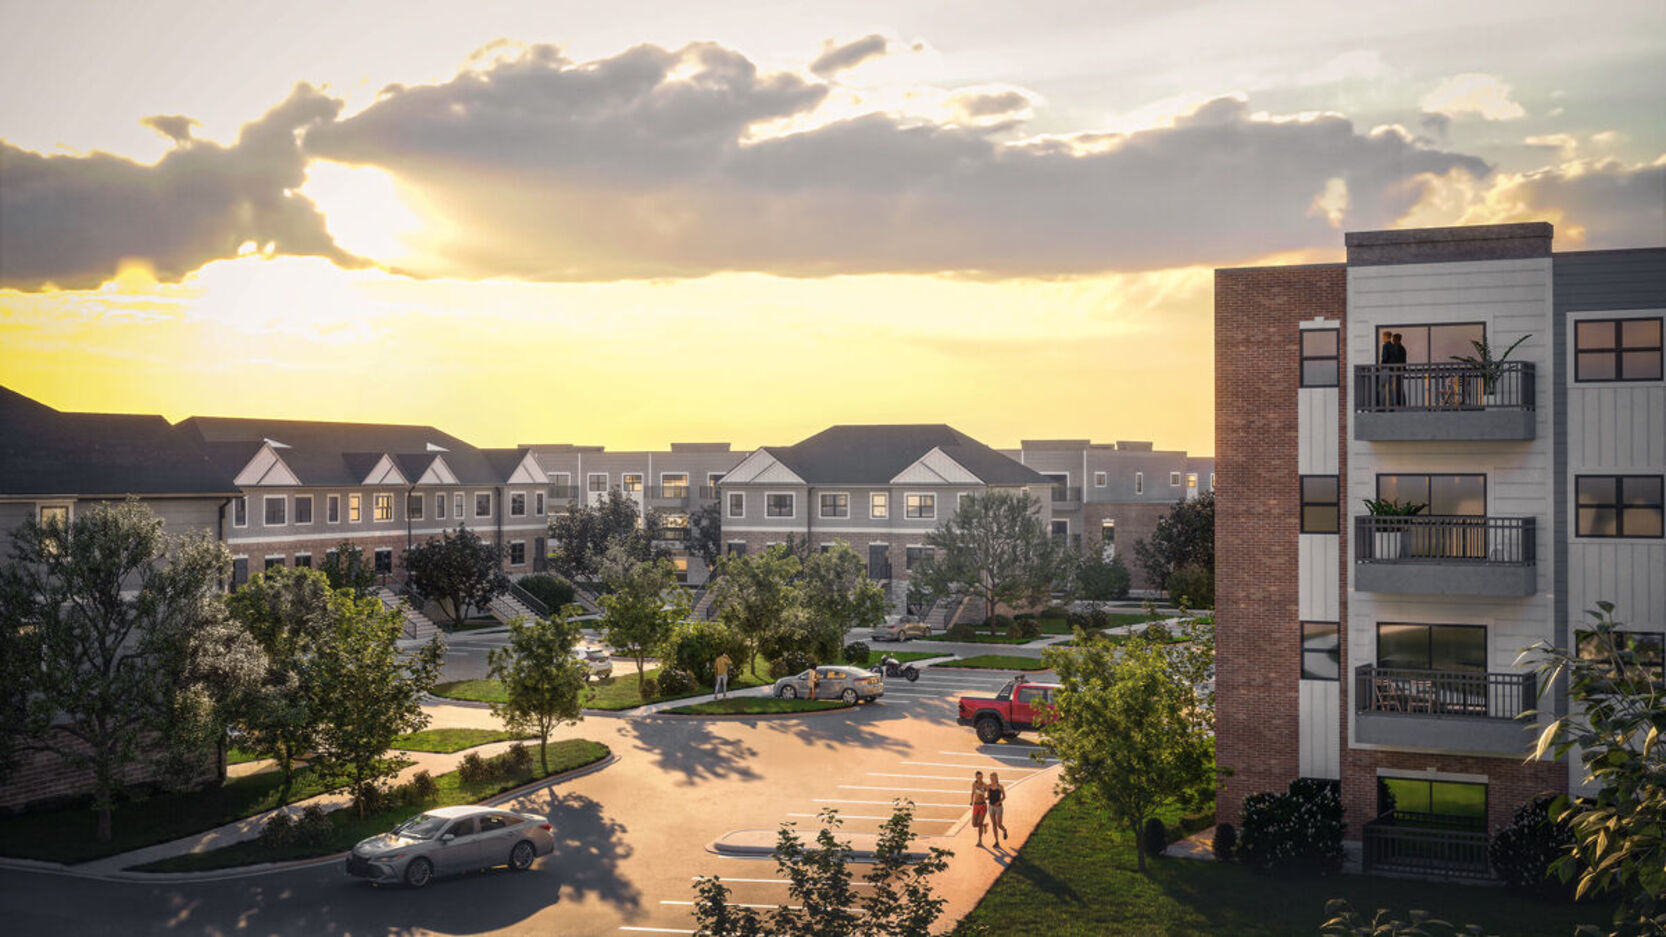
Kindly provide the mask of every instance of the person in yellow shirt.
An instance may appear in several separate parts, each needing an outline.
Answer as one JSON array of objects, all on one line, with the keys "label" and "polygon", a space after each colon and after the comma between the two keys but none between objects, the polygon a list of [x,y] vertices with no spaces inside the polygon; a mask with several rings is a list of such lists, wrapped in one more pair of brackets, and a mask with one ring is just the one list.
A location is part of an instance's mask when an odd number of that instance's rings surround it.
[{"label": "person in yellow shirt", "polygon": [[715,661],[713,666],[715,676],[714,695],[719,698],[726,698],[727,694],[729,670],[732,664],[731,658],[724,652]]}]

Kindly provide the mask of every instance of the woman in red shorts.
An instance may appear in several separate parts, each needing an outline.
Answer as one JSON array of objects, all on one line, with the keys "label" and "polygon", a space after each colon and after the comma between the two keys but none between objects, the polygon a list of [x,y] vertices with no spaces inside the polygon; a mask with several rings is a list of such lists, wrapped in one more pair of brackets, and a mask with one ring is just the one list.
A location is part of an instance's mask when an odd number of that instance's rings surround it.
[{"label": "woman in red shorts", "polygon": [[978,839],[977,845],[981,847],[983,843],[983,835],[987,811],[986,785],[983,779],[983,772],[977,771],[971,790],[972,822],[977,831]]}]

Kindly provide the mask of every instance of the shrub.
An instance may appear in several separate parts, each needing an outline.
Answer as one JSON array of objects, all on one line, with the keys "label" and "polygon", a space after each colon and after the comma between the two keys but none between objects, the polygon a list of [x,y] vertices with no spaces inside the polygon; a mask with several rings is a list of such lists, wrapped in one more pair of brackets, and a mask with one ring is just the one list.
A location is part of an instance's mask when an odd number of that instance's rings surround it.
[{"label": "shrub", "polygon": [[1067,618],[1069,611],[1064,605],[1057,604],[1053,604],[1048,606],[1040,613],[1039,618],[1044,619],[1063,619]]},{"label": "shrub", "polygon": [[290,845],[295,841],[296,833],[294,821],[287,810],[279,810],[270,816],[264,823],[258,836],[259,843],[267,847],[280,847]]},{"label": "shrub", "polygon": [[1566,824],[1553,821],[1548,810],[1556,796],[1545,792],[1518,806],[1509,824],[1496,833],[1489,844],[1489,857],[1496,871],[1512,892],[1544,898],[1570,896],[1570,887],[1550,871],[1550,865],[1559,856],[1567,854],[1574,841],[1574,836]]},{"label": "shrub", "polygon": [[694,692],[699,686],[692,674],[685,670],[674,668],[661,670],[658,679],[658,695],[667,696],[685,696]]},{"label": "shrub", "polygon": [[564,606],[574,601],[576,596],[576,589],[570,582],[556,575],[545,573],[541,573],[521,577],[516,583],[553,611],[558,611]]},{"label": "shrub", "polygon": [[328,814],[319,805],[309,805],[303,809],[299,819],[295,824],[294,840],[298,845],[309,846],[322,846],[330,841],[334,828]]},{"label": "shrub", "polygon": [[488,780],[491,775],[491,769],[477,752],[469,752],[460,762],[457,769],[459,780],[465,783],[478,783]]},{"label": "shrub", "polygon": [[797,650],[787,650],[778,657],[771,661],[770,670],[772,677],[776,679],[801,673],[816,664],[814,657],[805,651]]},{"label": "shrub", "polygon": [[655,698],[659,693],[659,685],[656,677],[644,676],[641,680],[639,687],[639,692],[641,699],[648,700]]},{"label": "shrub", "polygon": [[396,802],[400,791],[387,789],[377,784],[367,784],[355,793],[353,803],[354,807],[365,813],[370,813],[378,811]]},{"label": "shrub", "polygon": [[1205,567],[1194,565],[1187,565],[1174,570],[1169,576],[1165,584],[1170,600],[1176,602],[1183,602],[1190,607],[1212,607],[1214,603],[1214,576],[1213,571]]},{"label": "shrub", "polygon": [[1148,856],[1160,856],[1168,846],[1168,832],[1161,820],[1156,817],[1151,817],[1146,821],[1141,841],[1141,847]]},{"label": "shrub", "polygon": [[534,757],[528,746],[520,742],[515,742],[499,757],[509,773],[524,773],[532,768]]},{"label": "shrub", "polygon": [[1012,618],[1003,614],[996,614],[986,620],[985,626],[997,631],[1005,630],[1011,626],[1013,622]]},{"label": "shrub", "polygon": [[745,653],[742,645],[724,623],[714,620],[681,622],[673,628],[661,646],[659,654],[664,667],[677,669],[690,674],[699,684],[710,685],[715,679],[713,664],[720,655],[727,653],[738,667],[743,660]]},{"label": "shrub", "polygon": [[439,789],[436,781],[428,770],[421,770],[416,773],[408,783],[414,799],[414,804],[421,804],[436,799],[439,795]]},{"label": "shrub", "polygon": [[1291,782],[1285,793],[1263,792],[1245,797],[1237,850],[1240,861],[1264,872],[1310,875],[1333,874],[1341,869],[1343,860],[1343,810],[1338,782],[1301,778]]},{"label": "shrub", "polygon": [[1236,829],[1231,823],[1222,823],[1217,826],[1213,843],[1213,853],[1217,860],[1223,862],[1230,862],[1234,857],[1234,853],[1237,842],[1237,834]]},{"label": "shrub", "polygon": [[855,665],[866,665],[870,662],[872,655],[869,645],[865,642],[858,641],[845,645],[842,654],[842,658],[845,663]]},{"label": "shrub", "polygon": [[962,621],[956,623],[947,629],[946,635],[950,640],[963,641],[969,641],[976,637],[977,632],[970,623]]},{"label": "shrub", "polygon": [[1033,620],[1037,618],[1036,614],[1032,612],[1023,612],[1013,616],[1013,621]]}]

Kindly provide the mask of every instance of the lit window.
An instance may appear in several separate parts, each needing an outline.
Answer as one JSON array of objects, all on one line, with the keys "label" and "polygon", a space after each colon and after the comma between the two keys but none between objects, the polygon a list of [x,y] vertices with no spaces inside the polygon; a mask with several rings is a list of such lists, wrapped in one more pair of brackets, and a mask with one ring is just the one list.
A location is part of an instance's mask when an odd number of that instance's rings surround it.
[{"label": "lit window", "polygon": [[905,499],[905,517],[909,519],[931,519],[935,517],[935,494],[906,494]]},{"label": "lit window", "polygon": [[622,474],[622,482],[621,486],[623,491],[628,494],[640,494],[643,486],[643,476],[638,473]]},{"label": "lit window", "polygon": [[888,492],[872,492],[870,496],[870,517],[874,519],[888,519]]},{"label": "lit window", "polygon": [[669,499],[684,498],[688,496],[688,473],[662,473],[661,477],[662,497]]},{"label": "lit window", "polygon": [[348,521],[351,523],[357,523],[361,521],[362,496],[357,493],[350,493],[348,497]]},{"label": "lit window", "polygon": [[374,498],[374,520],[378,522],[392,521],[394,517],[393,497],[391,493],[375,493]]},{"label": "lit window", "polygon": [[1662,317],[1621,319],[1588,319],[1575,322],[1576,356],[1575,360],[1576,382],[1656,381],[1662,379]]}]

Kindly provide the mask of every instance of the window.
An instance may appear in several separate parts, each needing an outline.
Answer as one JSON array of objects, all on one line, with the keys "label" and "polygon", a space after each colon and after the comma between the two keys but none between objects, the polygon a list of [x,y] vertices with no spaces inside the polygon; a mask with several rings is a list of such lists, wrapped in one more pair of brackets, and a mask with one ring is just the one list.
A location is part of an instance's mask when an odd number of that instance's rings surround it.
[{"label": "window", "polygon": [[1188,473],[1186,476],[1186,487],[1189,489],[1196,489],[1198,486],[1198,477],[1196,473]]},{"label": "window", "polygon": [[1101,552],[1103,560],[1110,561],[1116,557],[1116,525],[1114,519],[1106,519],[1101,521]]},{"label": "window", "polygon": [[287,524],[287,513],[288,503],[287,496],[274,496],[268,495],[263,497],[263,521],[266,526],[283,526]]},{"label": "window", "polygon": [[392,550],[389,548],[379,548],[374,551],[374,569],[377,574],[388,574],[392,572]]},{"label": "window", "polygon": [[411,520],[420,520],[424,519],[426,496],[419,493],[409,493],[407,499],[407,517]]},{"label": "window", "polygon": [[689,560],[687,556],[673,556],[671,559],[674,570],[675,580],[679,583],[687,584],[688,579],[688,574]]},{"label": "window", "polygon": [[908,571],[914,569],[917,563],[932,554],[932,548],[923,546],[909,546],[905,548],[905,567]]},{"label": "window", "polygon": [[743,518],[745,515],[745,492],[729,492],[727,500],[727,516],[733,518]]},{"label": "window", "polygon": [[930,519],[935,518],[935,494],[928,494],[912,493],[905,495],[905,517],[909,519]]},{"label": "window", "polygon": [[1308,475],[1300,477],[1301,493],[1301,533],[1338,534],[1340,518],[1339,501],[1339,477],[1335,475]]},{"label": "window", "polygon": [[526,561],[526,545],[524,541],[511,541],[509,545],[509,563],[513,566],[517,566],[524,565]]},{"label": "window", "polygon": [[454,492],[452,500],[453,512],[453,516],[460,521],[464,518],[464,496],[462,492]]},{"label": "window", "polygon": [[1486,512],[1486,476],[1481,474],[1461,475],[1380,474],[1377,478],[1377,498],[1404,504],[1427,504],[1423,514],[1431,516],[1484,516]]},{"label": "window", "polygon": [[768,493],[766,497],[766,517],[794,517],[794,498],[793,494],[775,493]]},{"label": "window", "polygon": [[1575,322],[1575,380],[1580,382],[1654,381],[1662,379],[1662,317],[1621,319],[1588,319]]},{"label": "window", "polygon": [[1338,387],[1339,329],[1311,329],[1301,331],[1300,387]]},{"label": "window", "polygon": [[660,519],[659,539],[671,541],[687,542],[688,536],[689,519],[687,514],[681,513],[666,513]]},{"label": "window", "polygon": [[1301,679],[1309,679],[1335,681],[1339,679],[1339,622],[1301,622],[1301,642],[1302,646]]},{"label": "window", "polygon": [[708,486],[714,489],[720,484],[726,473],[714,472],[708,473],[707,480]]},{"label": "window", "polygon": [[819,496],[820,504],[820,517],[827,518],[849,518],[849,495],[845,493],[824,493]]},{"label": "window", "polygon": [[379,522],[392,521],[394,517],[393,497],[391,493],[375,493],[373,497],[373,520]]},{"label": "window", "polygon": [[1181,472],[1170,472],[1170,483],[1171,487],[1179,487],[1181,484]]},{"label": "window", "polygon": [[247,517],[247,499],[244,495],[232,499],[232,525],[235,527],[246,527],[248,522]]},{"label": "window", "polygon": [[526,494],[523,492],[512,492],[510,495],[510,515],[516,517],[521,517],[526,515]]},{"label": "window", "polygon": [[491,517],[492,512],[492,496],[490,492],[477,492],[474,496],[474,517],[479,518]]},{"label": "window", "polygon": [[445,519],[447,516],[447,495],[444,493],[437,493],[434,497],[434,515],[436,519]]},{"label": "window", "polygon": [[550,483],[553,489],[552,495],[557,498],[563,498],[572,497],[571,484],[571,473],[562,472],[558,473],[549,473]]},{"label": "window", "polygon": [[1415,778],[1378,777],[1378,815],[1391,812],[1441,818],[1441,827],[1456,825],[1485,831],[1487,812],[1487,784]]},{"label": "window", "polygon": [[271,555],[264,558],[263,570],[269,571],[276,568],[281,568],[285,566],[285,557],[281,555]]},{"label": "window", "polygon": [[1610,632],[1606,637],[1595,632],[1581,631],[1577,635],[1577,647],[1580,658],[1595,661],[1614,659],[1619,655],[1631,655],[1616,671],[1628,666],[1634,668],[1633,676],[1642,681],[1666,679],[1666,633],[1656,633],[1621,631]]},{"label": "window", "polygon": [[661,473],[662,496],[666,498],[686,498],[688,494],[688,473]]},{"label": "window", "polygon": [[745,556],[747,553],[747,544],[743,541],[730,541],[726,543],[726,554],[732,556]]},{"label": "window", "polygon": [[1212,492],[1216,488],[1216,473],[1212,472],[1209,475],[1209,487]]},{"label": "window", "polygon": [[249,561],[247,556],[234,557],[232,576],[232,588],[235,589],[249,581]]},{"label": "window", "polygon": [[1482,673],[1486,672],[1486,630],[1483,626],[1382,623],[1377,626],[1377,665],[1385,669],[1437,670]]},{"label": "window", "polygon": [[497,814],[489,814],[479,818],[479,828],[481,833],[495,832],[501,830],[506,829],[511,825],[511,821],[505,816]]},{"label": "window", "polygon": [[1663,476],[1599,476],[1581,475],[1576,478],[1577,535],[1587,537],[1626,537],[1659,538],[1663,537]]},{"label": "window", "polygon": [[971,493],[965,492],[959,492],[956,496],[956,511],[958,512],[964,508],[968,497],[971,497]]},{"label": "window", "polygon": [[1107,472],[1093,472],[1094,487],[1102,488],[1107,486]]},{"label": "window", "polygon": [[604,493],[608,490],[608,475],[605,473],[592,473],[588,475],[588,491],[595,494]]},{"label": "window", "polygon": [[326,519],[327,523],[334,524],[340,521],[340,494],[330,494],[326,496]]},{"label": "window", "polygon": [[297,568],[308,569],[312,568],[312,556],[308,553],[297,553],[294,557],[294,566]]},{"label": "window", "polygon": [[643,476],[639,473],[628,473],[621,476],[621,486],[623,491],[628,494],[635,494],[640,495],[643,487]]},{"label": "window", "polygon": [[1069,534],[1069,523],[1068,519],[1056,519],[1050,521],[1050,531],[1052,536],[1058,540],[1063,540],[1068,538]]},{"label": "window", "polygon": [[534,493],[534,514],[538,516],[543,516],[548,513],[547,509],[546,492],[542,491],[538,491]]},{"label": "window", "polygon": [[348,521],[351,523],[358,523],[361,519],[362,495],[357,493],[350,493],[348,496]]},{"label": "window", "polygon": [[870,519],[888,519],[888,492],[871,492],[870,497]]},{"label": "window", "polygon": [[[1456,323],[1431,325],[1385,325],[1376,330],[1379,337],[1386,333],[1400,333],[1407,364],[1453,364],[1452,356],[1476,355],[1472,342],[1486,340],[1485,326],[1481,323]],[[1380,344],[1376,356],[1381,364]]]},{"label": "window", "polygon": [[1135,494],[1143,494],[1144,490],[1144,483],[1143,472],[1135,472]]},{"label": "window", "polygon": [[43,527],[50,527],[55,526],[66,530],[70,522],[70,506],[66,504],[43,504],[38,507],[38,522]]}]

